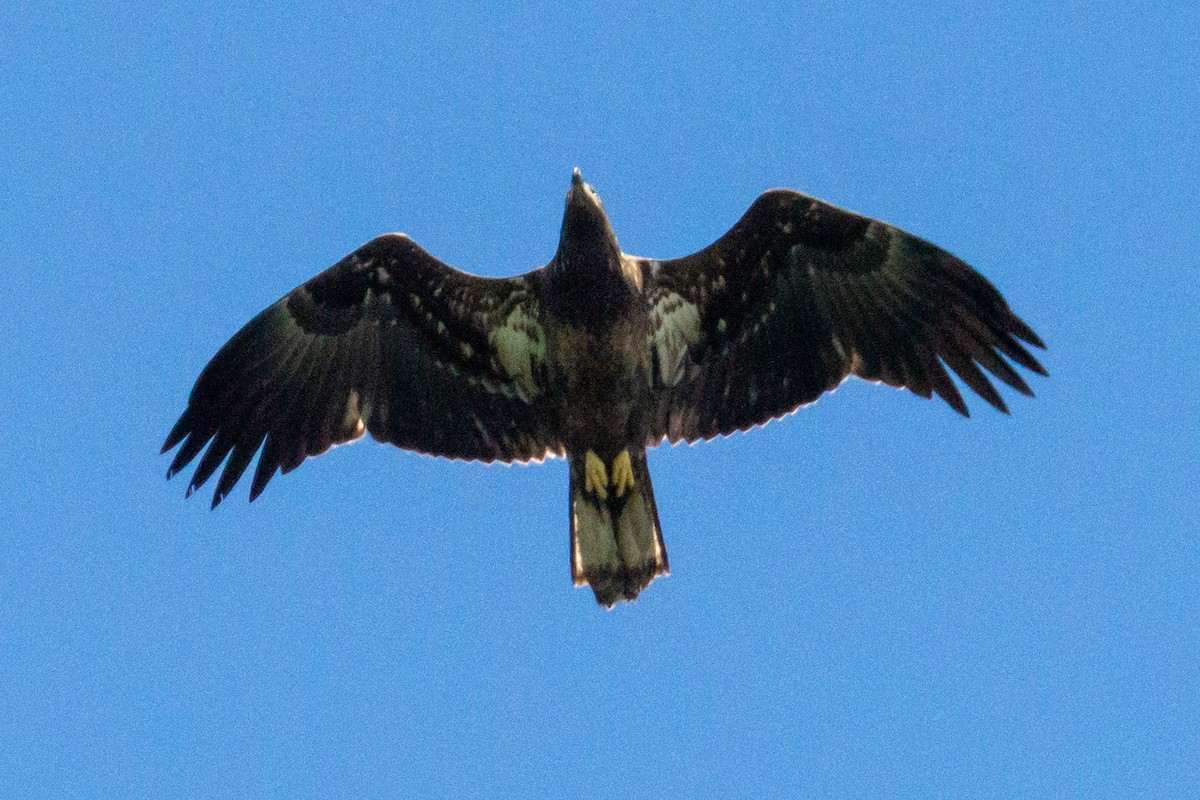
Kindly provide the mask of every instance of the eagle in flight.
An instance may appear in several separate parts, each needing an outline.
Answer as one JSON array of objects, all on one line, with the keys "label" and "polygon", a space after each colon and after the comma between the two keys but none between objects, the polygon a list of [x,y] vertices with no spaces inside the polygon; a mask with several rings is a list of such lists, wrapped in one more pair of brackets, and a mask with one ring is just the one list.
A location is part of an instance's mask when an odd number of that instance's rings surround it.
[{"label": "eagle in flight", "polygon": [[983,370],[1026,396],[1033,393],[1012,365],[1047,374],[1023,344],[1045,347],[990,282],[958,258],[904,231],[789,190],[769,190],[715,243],[689,256],[665,261],[623,254],[597,194],[575,170],[567,197],[557,252],[547,265],[520,276],[495,280],[463,273],[434,258],[403,233],[379,236],[289,293],[252,319],[207,363],[161,452],[180,446],[168,470],[170,478],[204,451],[188,485],[189,496],[224,463],[211,504],[217,506],[260,452],[248,495],[253,501],[272,478],[335,446],[364,436],[429,455],[486,462],[529,462],[562,455],[569,460],[570,566],[575,586],[590,585],[602,606],[633,599],[668,566],[645,451],[661,442],[693,442],[756,427],[815,401],[851,376],[941,398],[964,416],[968,410],[946,367],[991,405],[1007,413],[1004,401]]}]

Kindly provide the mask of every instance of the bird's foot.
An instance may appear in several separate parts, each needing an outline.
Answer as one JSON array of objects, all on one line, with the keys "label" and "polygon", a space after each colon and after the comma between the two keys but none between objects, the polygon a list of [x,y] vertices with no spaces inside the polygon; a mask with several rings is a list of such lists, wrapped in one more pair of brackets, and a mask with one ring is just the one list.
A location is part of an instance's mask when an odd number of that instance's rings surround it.
[{"label": "bird's foot", "polygon": [[588,450],[585,457],[585,493],[594,495],[601,501],[607,500],[608,474],[603,462],[593,451]]},{"label": "bird's foot", "polygon": [[635,488],[635,483],[630,456],[628,450],[624,448],[614,460],[612,467],[612,483],[617,497],[622,497],[627,491]]}]

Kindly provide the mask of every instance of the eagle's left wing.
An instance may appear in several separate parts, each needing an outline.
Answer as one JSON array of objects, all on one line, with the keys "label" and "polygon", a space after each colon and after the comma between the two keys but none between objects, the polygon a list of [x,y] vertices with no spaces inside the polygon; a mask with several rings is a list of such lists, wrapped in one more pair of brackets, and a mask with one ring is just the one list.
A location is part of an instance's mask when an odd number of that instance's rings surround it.
[{"label": "eagle's left wing", "polygon": [[539,320],[538,271],[507,280],[478,277],[450,268],[401,234],[380,236],[275,302],[241,329],[209,362],[194,385],[188,405],[163,446],[164,453],[180,443],[167,477],[181,470],[207,446],[188,486],[189,495],[226,462],[213,497],[214,506],[227,494],[261,448],[249,496],[254,500],[279,468],[286,473],[308,458],[369,432],[375,439],[424,453],[465,460],[534,461],[563,450],[546,409],[545,339]]},{"label": "eagle's left wing", "polygon": [[945,366],[996,408],[1008,410],[979,365],[1024,395],[1032,391],[1005,358],[1042,375],[1046,372],[1019,340],[1043,348],[1043,344],[984,277],[948,252],[894,227],[787,190],[772,190],[760,196],[738,223],[714,244],[692,255],[669,261],[640,260],[656,326],[650,343],[654,368],[650,442],[705,439],[762,424],[819,398],[851,375],[904,388],[928,399],[934,392],[965,416],[967,409]]}]

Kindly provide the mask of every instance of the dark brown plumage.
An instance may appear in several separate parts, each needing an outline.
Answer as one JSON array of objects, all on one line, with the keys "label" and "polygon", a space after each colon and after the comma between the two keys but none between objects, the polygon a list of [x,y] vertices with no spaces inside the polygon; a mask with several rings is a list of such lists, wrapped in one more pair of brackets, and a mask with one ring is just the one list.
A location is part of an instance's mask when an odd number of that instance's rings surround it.
[{"label": "dark brown plumage", "polygon": [[280,299],[240,330],[205,367],[162,452],[178,447],[167,476],[172,476],[202,453],[187,490],[199,489],[223,464],[212,505],[225,497],[261,449],[249,496],[256,497],[278,469],[285,473],[332,446],[364,435],[420,452],[470,461],[535,461],[554,454],[570,458],[571,569],[576,585],[590,584],[602,605],[631,599],[668,566],[644,450],[662,441],[695,441],[757,426],[813,401],[851,375],[906,388],[923,397],[939,396],[964,416],[968,410],[946,367],[999,411],[1008,408],[981,368],[1023,394],[1033,394],[1009,361],[1044,376],[1045,371],[1023,344],[1044,345],[987,280],[953,255],[900,230],[785,189],[765,192],[732,229],[708,248],[682,259],[659,261],[622,254],[599,199],[576,171],[568,196],[558,251],[548,265],[519,277],[495,280],[463,274],[435,259],[402,234],[380,236]]}]

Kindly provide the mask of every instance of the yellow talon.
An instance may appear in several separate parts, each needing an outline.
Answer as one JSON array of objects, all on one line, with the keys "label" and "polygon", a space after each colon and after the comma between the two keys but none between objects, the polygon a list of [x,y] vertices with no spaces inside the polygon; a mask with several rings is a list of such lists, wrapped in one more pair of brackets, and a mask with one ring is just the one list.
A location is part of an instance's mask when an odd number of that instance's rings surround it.
[{"label": "yellow talon", "polygon": [[630,456],[628,450],[622,450],[613,462],[612,469],[612,483],[618,497],[622,497],[627,490],[635,489],[635,483]]},{"label": "yellow talon", "polygon": [[608,477],[606,469],[602,461],[593,451],[588,450],[585,457],[585,493],[593,494],[600,500],[604,502],[607,498]]}]

